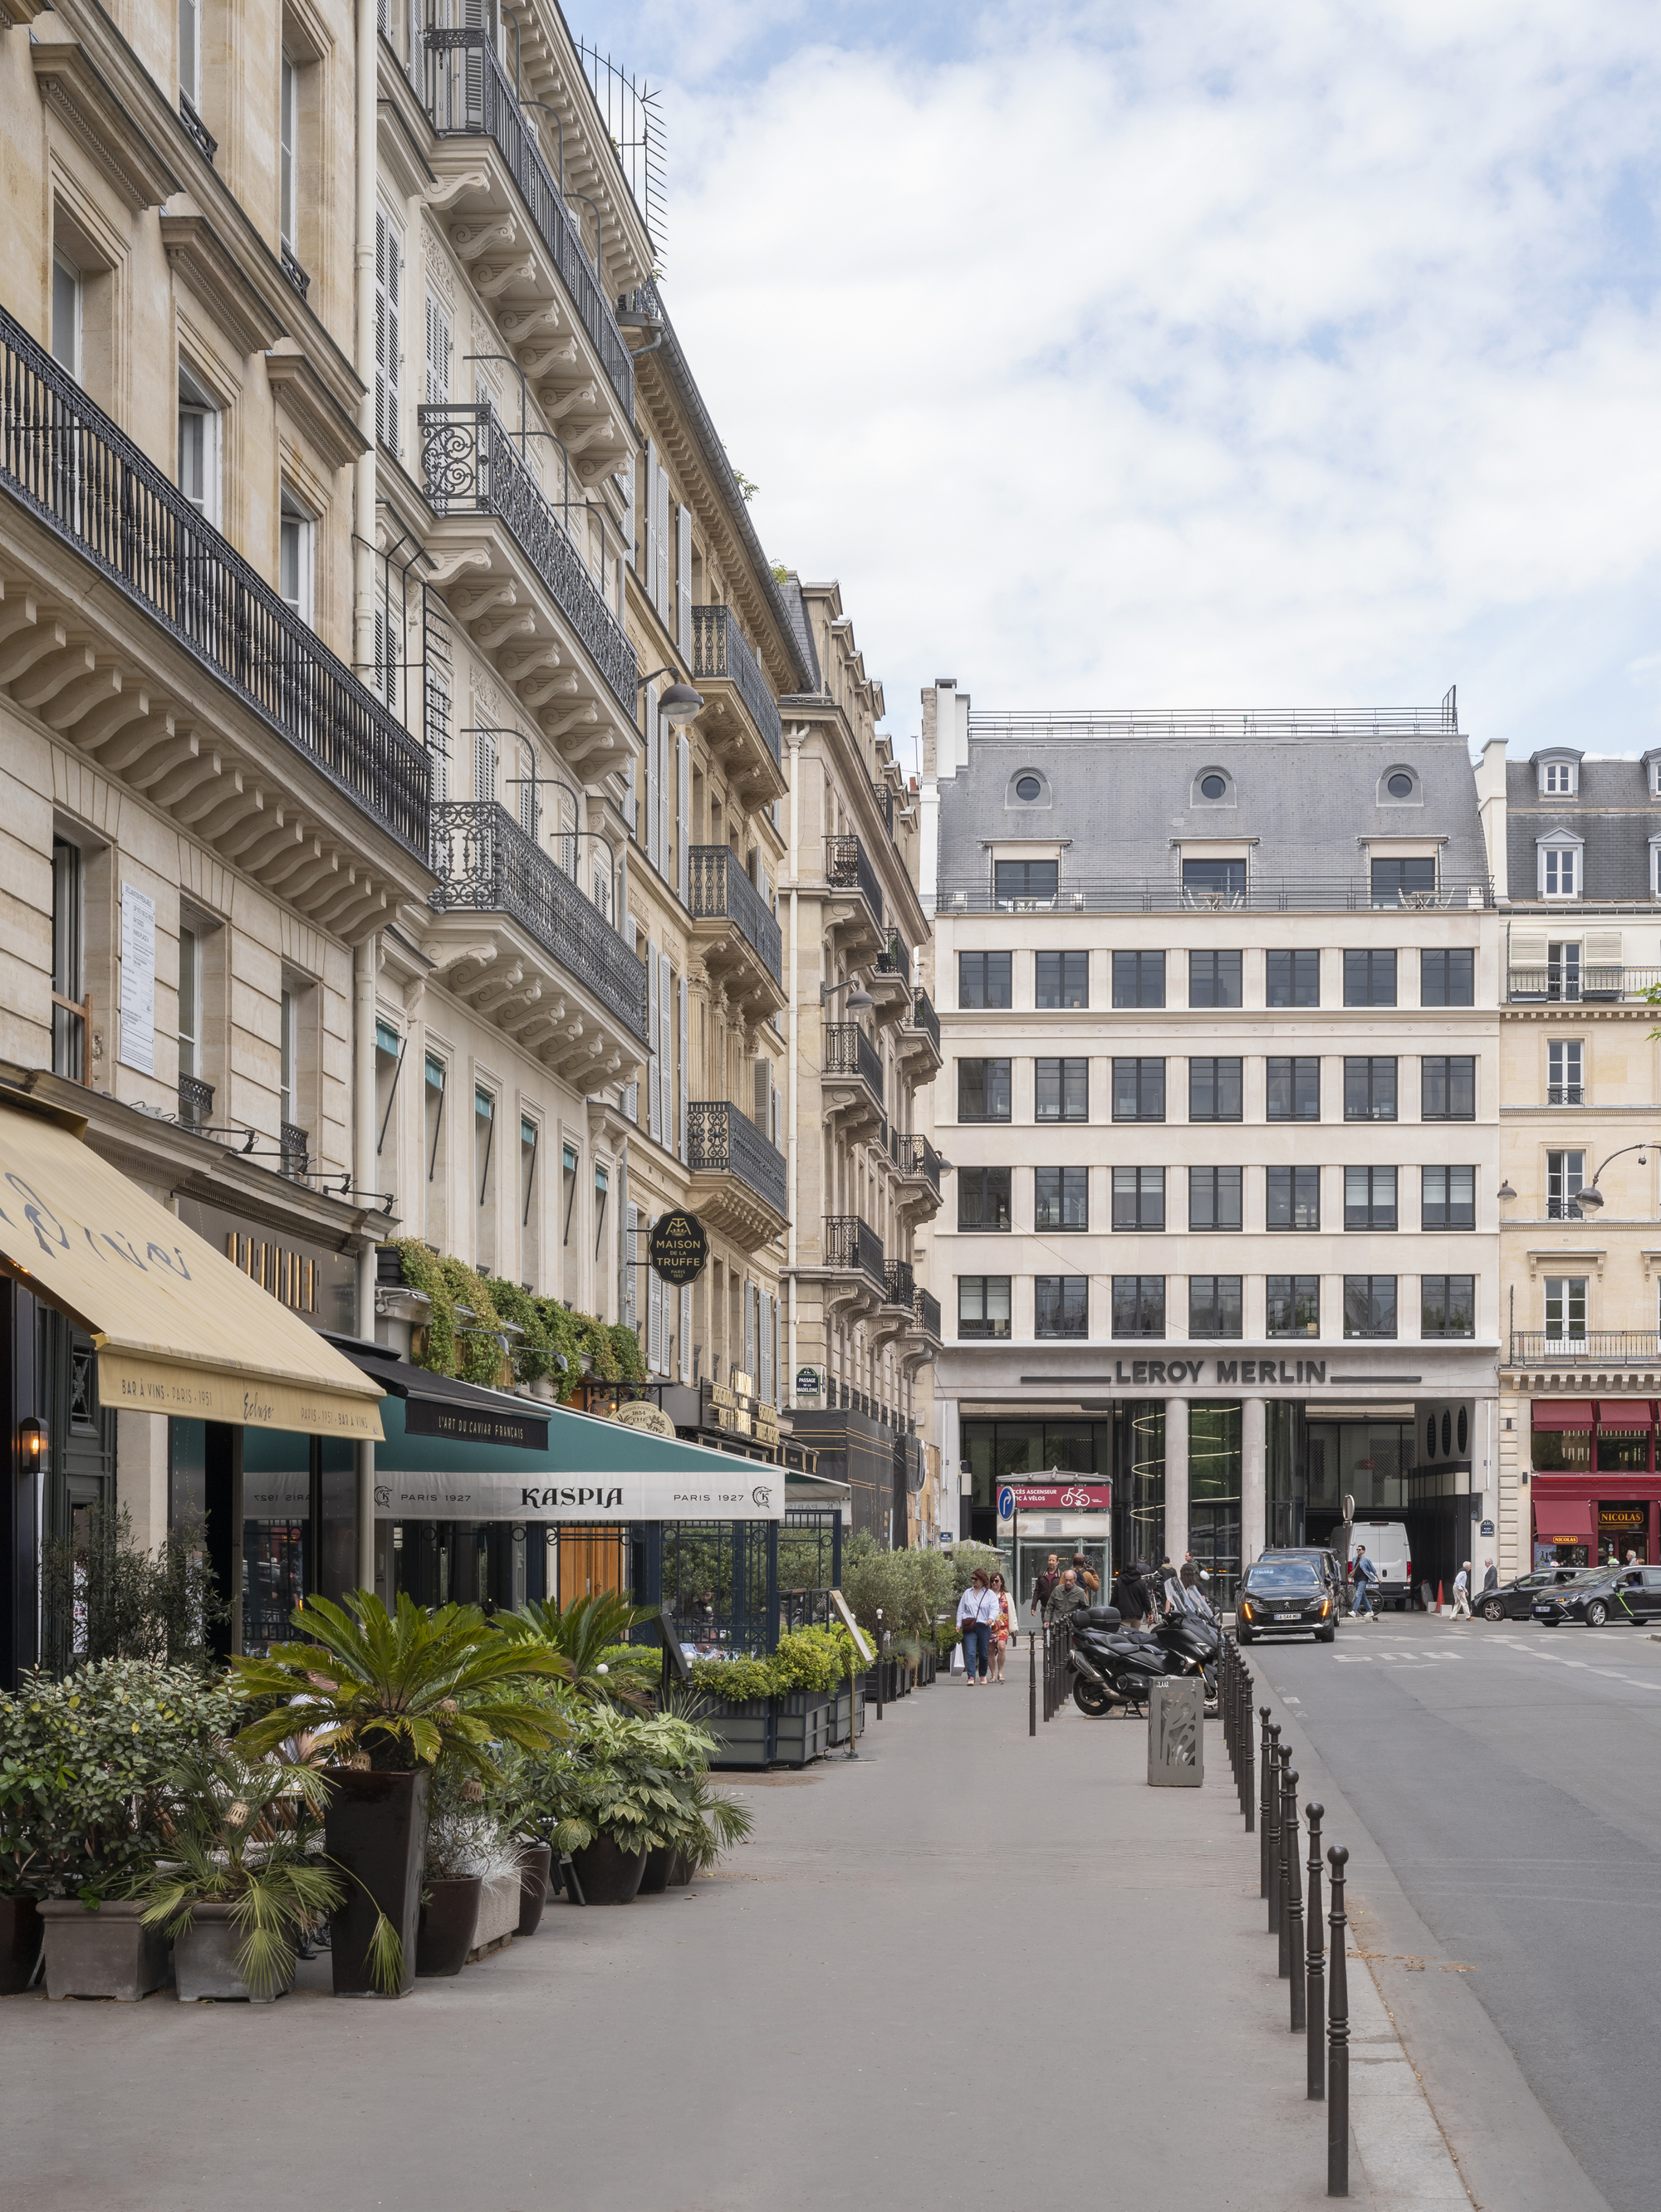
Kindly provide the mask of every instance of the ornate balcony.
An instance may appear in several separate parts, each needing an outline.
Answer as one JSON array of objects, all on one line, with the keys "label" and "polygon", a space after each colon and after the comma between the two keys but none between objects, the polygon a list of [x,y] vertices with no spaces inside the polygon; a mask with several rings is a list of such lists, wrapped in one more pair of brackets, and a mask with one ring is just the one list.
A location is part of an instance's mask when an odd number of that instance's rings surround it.
[{"label": "ornate balcony", "polygon": [[782,767],[782,718],[759,663],[728,605],[693,607],[692,678],[707,702],[698,726],[724,763],[749,805],[761,805],[782,794],[787,786]]},{"label": "ornate balcony", "polygon": [[913,1085],[927,1084],[942,1066],[939,1018],[926,992],[919,988],[914,991],[909,1012],[903,1017],[896,1035],[896,1055]]},{"label": "ornate balcony", "polygon": [[810,1259],[800,1263],[798,1273],[819,1281],[826,1309],[834,1313],[849,1310],[850,1316],[874,1315],[886,1298],[885,1258],[881,1241],[862,1218],[856,1216],[825,1216],[823,1225],[822,1257],[817,1265]]},{"label": "ornate balcony", "polygon": [[688,1162],[693,1177],[688,1205],[702,1218],[751,1252],[770,1241],[785,1227],[787,1202],[786,1164],[783,1157],[736,1105],[726,1101],[689,1103]]},{"label": "ornate balcony", "polygon": [[730,1002],[757,1020],[788,1003],[782,979],[782,941],[779,925],[733,853],[727,846],[693,846],[689,852],[689,907],[693,920],[692,941],[706,969]]},{"label": "ornate balcony", "polygon": [[824,839],[824,881],[832,894],[826,905],[824,919],[827,933],[833,933],[848,959],[855,960],[879,955],[888,948],[888,938],[883,922],[883,897],[879,879],[861,839],[853,835],[839,835]]},{"label": "ornate balcony", "polygon": [[915,1311],[917,1327],[920,1332],[932,1339],[937,1346],[941,1341],[941,1310],[938,1299],[925,1289],[919,1288],[916,1293]]},{"label": "ornate balcony", "polygon": [[183,1127],[199,1128],[211,1123],[215,1093],[213,1086],[191,1075],[181,1074],[178,1080],[179,1121]]},{"label": "ornate balcony", "polygon": [[844,1134],[851,1139],[879,1128],[883,1121],[884,1070],[877,1050],[856,1023],[824,1024],[821,1084],[823,1103],[827,1113],[838,1117]]},{"label": "ornate balcony", "polygon": [[884,933],[882,945],[867,966],[865,985],[875,1004],[878,1019],[886,1027],[910,1013],[912,1000],[911,956],[897,929],[891,927]]},{"label": "ornate balcony", "polygon": [[891,1139],[891,1152],[901,1182],[896,1201],[904,1219],[931,1219],[941,1204],[941,1169],[940,1157],[927,1138],[917,1133],[893,1132]]},{"label": "ornate balcony", "polygon": [[592,1091],[613,1080],[628,1080],[640,1063],[648,1033],[646,969],[593,905],[501,805],[490,801],[457,801],[434,807],[433,866],[439,882],[429,902],[447,921],[430,933],[427,947],[453,990],[581,1089]]},{"label": "ornate balcony", "polygon": [[888,1260],[885,1261],[885,1304],[902,1307],[910,1315],[915,1300],[916,1288],[912,1262],[897,1260]]}]

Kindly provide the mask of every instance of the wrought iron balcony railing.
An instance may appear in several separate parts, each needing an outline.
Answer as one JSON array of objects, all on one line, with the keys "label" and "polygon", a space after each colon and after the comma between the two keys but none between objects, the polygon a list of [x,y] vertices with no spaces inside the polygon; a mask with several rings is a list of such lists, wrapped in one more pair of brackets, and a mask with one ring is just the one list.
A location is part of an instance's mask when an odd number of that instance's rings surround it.
[{"label": "wrought iron balcony railing", "polygon": [[1580,1364],[1602,1362],[1616,1364],[1653,1364],[1661,1359],[1661,1333],[1652,1331],[1593,1332],[1566,1336],[1538,1332],[1511,1332],[1509,1364],[1515,1367],[1537,1361],[1569,1361]]},{"label": "wrought iron balcony railing", "polygon": [[940,1158],[927,1138],[918,1133],[894,1132],[891,1138],[891,1151],[901,1175],[927,1178],[938,1194],[940,1186]]},{"label": "wrought iron balcony railing", "polygon": [[503,912],[513,917],[642,1043],[647,1038],[647,979],[645,967],[595,908],[501,805],[492,801],[452,801],[433,806],[433,866],[439,881],[429,902],[436,909]]},{"label": "wrought iron balcony railing", "polygon": [[280,1174],[293,1180],[304,1180],[309,1170],[309,1141],[307,1129],[283,1121],[280,1126]]},{"label": "wrought iron balcony railing", "polygon": [[186,131],[210,166],[214,164],[218,142],[213,134],[209,131],[199,112],[186,94],[182,90],[179,96],[179,112],[180,119]]},{"label": "wrought iron balcony railing", "polygon": [[863,1079],[879,1103],[884,1096],[884,1074],[880,1057],[857,1024],[827,1024],[824,1032],[825,1048],[823,1073],[825,1076],[858,1077]]},{"label": "wrought iron balcony railing", "polygon": [[911,1021],[908,1025],[929,1036],[937,1053],[940,1048],[940,1031],[939,1018],[926,992],[920,988],[915,992]]},{"label": "wrought iron balcony railing", "polygon": [[1577,945],[1573,958],[1508,969],[1507,994],[1511,1001],[1594,1002],[1646,1001],[1650,993],[1661,988],[1661,968],[1598,963],[1581,965]]},{"label": "wrought iron balcony railing", "polygon": [[897,929],[891,927],[887,933],[885,945],[871,963],[874,971],[879,975],[909,979],[910,972],[910,952],[904,944]]},{"label": "wrought iron balcony railing", "polygon": [[70,544],[362,810],[414,854],[426,855],[429,763],[424,749],[115,424],[3,308],[0,308],[0,484],[42,522]]},{"label": "wrought iron balcony railing", "polygon": [[732,922],[757,951],[775,979],[782,982],[782,937],[778,923],[730,848],[723,846],[694,846],[689,848],[689,908],[695,920],[724,920]]},{"label": "wrought iron balcony railing", "polygon": [[885,1261],[885,1303],[890,1305],[899,1306],[910,1310],[915,1305],[916,1288],[913,1263],[897,1260],[888,1260]]},{"label": "wrought iron balcony railing", "polygon": [[729,680],[736,685],[776,763],[782,762],[782,718],[758,662],[727,605],[693,606],[693,679]]},{"label": "wrought iron balcony railing", "polygon": [[891,839],[894,825],[894,795],[891,789],[885,781],[871,777],[870,781],[874,801]]},{"label": "wrought iron balcony railing", "polygon": [[879,881],[861,841],[856,836],[841,835],[826,838],[825,882],[837,888],[856,889],[862,894],[879,925],[883,917],[883,898]]},{"label": "wrought iron balcony railing", "polygon": [[425,489],[437,514],[484,513],[502,520],[578,635],[611,692],[633,719],[636,708],[637,668],[635,652],[554,507],[546,497],[492,404],[418,407]]},{"label": "wrought iron balcony railing", "polygon": [[287,241],[283,240],[281,243],[281,264],[284,276],[302,301],[308,295],[309,276]]},{"label": "wrought iron balcony railing", "polygon": [[599,357],[609,380],[631,420],[634,410],[633,361],[600,281],[585,250],[576,223],[539,149],[534,125],[526,119],[495,52],[493,33],[479,28],[427,30],[427,112],[438,136],[486,136],[495,142]]},{"label": "wrought iron balcony railing", "polygon": [[886,1288],[884,1253],[881,1240],[861,1216],[824,1217],[824,1251],[826,1265],[833,1268],[861,1271],[885,1295]]},{"label": "wrought iron balcony railing", "polygon": [[782,1216],[787,1212],[786,1164],[782,1156],[738,1107],[727,1101],[699,1102],[689,1102],[688,1164],[694,1173],[725,1172],[733,1175]]},{"label": "wrought iron balcony railing", "polygon": [[918,1328],[938,1339],[941,1336],[941,1310],[939,1301],[927,1290],[919,1288],[916,1294],[914,1310]]},{"label": "wrought iron balcony railing", "polygon": [[179,1117],[181,1125],[189,1127],[200,1127],[211,1122],[215,1092],[213,1086],[191,1075],[181,1074],[178,1080]]}]

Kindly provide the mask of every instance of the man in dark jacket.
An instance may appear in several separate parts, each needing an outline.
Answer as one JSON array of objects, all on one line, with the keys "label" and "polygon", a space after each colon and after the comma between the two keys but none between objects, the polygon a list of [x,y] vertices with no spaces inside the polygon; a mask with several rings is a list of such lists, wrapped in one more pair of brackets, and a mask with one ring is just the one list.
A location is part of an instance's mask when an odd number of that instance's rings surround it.
[{"label": "man in dark jacket", "polygon": [[1052,1625],[1067,1626],[1072,1616],[1087,1608],[1089,1601],[1087,1594],[1079,1586],[1073,1570],[1069,1568],[1062,1574],[1059,1586],[1052,1595],[1046,1607],[1046,1620]]},{"label": "man in dark jacket", "polygon": [[1035,1577],[1030,1601],[1032,1612],[1043,1618],[1050,1598],[1058,1586],[1061,1577],[1057,1554],[1052,1553],[1048,1556],[1046,1569]]}]

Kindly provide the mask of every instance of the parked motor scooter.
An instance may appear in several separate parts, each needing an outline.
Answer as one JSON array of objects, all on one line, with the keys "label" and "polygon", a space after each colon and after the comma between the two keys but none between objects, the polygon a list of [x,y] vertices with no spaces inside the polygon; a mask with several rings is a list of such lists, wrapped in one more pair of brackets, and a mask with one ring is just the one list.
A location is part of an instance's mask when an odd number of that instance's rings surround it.
[{"label": "parked motor scooter", "polygon": [[1162,1624],[1152,1632],[1123,1629],[1116,1608],[1092,1607],[1072,1615],[1069,1656],[1074,1704],[1086,1714],[1099,1717],[1113,1707],[1146,1704],[1153,1683],[1157,1680],[1200,1674],[1206,1678],[1208,1702],[1214,1696],[1214,1663],[1210,1668],[1198,1647],[1204,1622],[1186,1628],[1187,1617]]}]

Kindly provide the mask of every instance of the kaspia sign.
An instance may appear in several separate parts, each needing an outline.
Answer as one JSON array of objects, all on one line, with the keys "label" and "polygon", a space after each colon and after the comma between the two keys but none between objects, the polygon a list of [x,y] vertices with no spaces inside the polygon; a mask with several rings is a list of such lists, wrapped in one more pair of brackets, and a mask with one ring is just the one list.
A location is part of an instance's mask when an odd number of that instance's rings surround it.
[{"label": "kaspia sign", "polygon": [[708,1235],[697,1217],[684,1209],[676,1208],[661,1215],[653,1223],[648,1234],[648,1251],[650,1267],[663,1281],[677,1287],[690,1285],[702,1274],[710,1254]]}]

